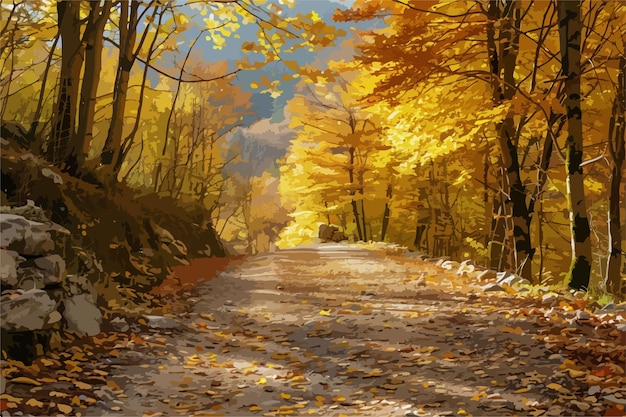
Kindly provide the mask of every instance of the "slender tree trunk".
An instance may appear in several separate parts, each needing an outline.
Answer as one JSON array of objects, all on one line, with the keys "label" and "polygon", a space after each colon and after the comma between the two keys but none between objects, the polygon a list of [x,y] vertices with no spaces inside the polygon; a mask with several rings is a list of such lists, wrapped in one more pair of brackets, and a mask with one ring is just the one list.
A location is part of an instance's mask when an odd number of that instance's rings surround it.
[{"label": "slender tree trunk", "polygon": [[361,228],[361,223],[359,211],[357,202],[354,198],[356,191],[352,189],[354,186],[354,155],[355,151],[354,147],[349,147],[349,162],[348,172],[349,176],[350,192],[353,197],[351,201],[352,210],[354,216],[357,229],[358,238],[362,241],[364,240],[364,235]]},{"label": "slender tree trunk", "polygon": [[364,200],[365,202],[364,193],[364,180],[362,172],[358,172],[357,177],[357,181],[359,185],[358,192],[361,196],[360,201],[360,216],[362,224],[363,238],[364,241],[368,241],[368,235],[367,231],[366,218]]},{"label": "slender tree trunk", "polygon": [[592,257],[591,249],[590,228],[588,220],[582,169],[583,151],[580,69],[581,69],[581,33],[582,29],[580,0],[558,0],[559,33],[562,74],[565,78],[563,100],[567,114],[566,165],[567,175],[566,181],[571,235],[572,255],[572,261],[566,278],[569,286],[574,289],[586,291],[589,285]]},{"label": "slender tree trunk", "polygon": [[100,78],[103,44],[103,33],[112,5],[111,0],[105,0],[101,7],[99,0],[91,0],[90,5],[91,9],[83,38],[86,45],[85,56],[85,66],[81,92],[79,111],[78,130],[71,143],[65,162],[65,170],[74,177],[83,166],[87,157],[93,136],[97,90]]},{"label": "slender tree trunk", "polygon": [[[53,59],[60,36],[58,32],[51,46],[44,72],[42,76],[42,82],[41,91],[40,91],[36,109],[27,136],[31,138],[41,137],[37,133],[39,126],[39,122],[41,118],[43,110],[43,106],[46,93],[46,89],[49,72],[52,66],[51,64]],[[36,139],[33,149],[37,150],[39,152],[41,151],[42,141],[41,139]]]},{"label": "slender tree trunk", "polygon": [[[121,148],[125,113],[130,75],[131,70],[134,64],[136,57],[134,50],[136,37],[137,23],[137,15],[140,2],[125,0],[120,0],[120,6],[119,31],[120,35],[119,60],[114,87],[114,91],[112,113],[112,118],[103,149],[101,153],[100,163],[103,165],[112,165],[113,161],[117,159],[116,155],[121,152]],[[108,171],[113,171],[111,166]],[[157,8],[154,9],[156,14]]]},{"label": "slender tree trunk", "polygon": [[[502,183],[499,190],[493,195],[493,209],[491,215],[492,219],[491,224],[491,237],[489,247],[490,268],[497,270],[506,270],[510,268],[508,261],[507,239],[506,230],[506,221],[507,217],[506,206],[504,202]],[[502,182],[504,176],[501,172],[499,176]]]},{"label": "slender tree trunk", "polygon": [[392,197],[392,193],[393,189],[391,184],[388,185],[386,192],[386,197],[387,199],[385,205],[382,223],[381,236],[381,241],[385,241],[386,236],[390,218],[390,209],[389,204]]},{"label": "slender tree trunk", "polygon": [[[622,54],[619,61],[620,69],[609,130],[609,148],[612,159],[609,201],[609,257],[607,263],[606,287],[615,298],[622,300],[624,295],[622,291],[623,280],[621,275],[622,257],[622,227],[620,210],[624,203],[620,198],[620,191],[622,183],[625,156],[626,112],[626,57]],[[626,46],[626,36],[623,40],[623,45]]]},{"label": "slender tree trunk", "polygon": [[483,226],[485,231],[484,238],[484,244],[486,249],[485,261],[484,259],[485,265],[492,266],[490,260],[491,258],[489,249],[490,245],[491,232],[490,230],[492,214],[490,204],[490,191],[488,186],[489,176],[490,145],[487,142],[487,147],[484,154],[483,177],[483,200],[484,216],[485,222]]},{"label": "slender tree trunk", "polygon": [[84,48],[82,44],[81,33],[80,2],[69,0],[62,0],[57,3],[58,21],[58,26],[62,47],[59,92],[57,98],[56,110],[53,120],[53,127],[50,140],[48,144],[46,153],[49,161],[56,165],[60,165],[64,160],[70,143],[75,133],[75,126],[77,113],[81,71],[83,63],[83,52]]}]

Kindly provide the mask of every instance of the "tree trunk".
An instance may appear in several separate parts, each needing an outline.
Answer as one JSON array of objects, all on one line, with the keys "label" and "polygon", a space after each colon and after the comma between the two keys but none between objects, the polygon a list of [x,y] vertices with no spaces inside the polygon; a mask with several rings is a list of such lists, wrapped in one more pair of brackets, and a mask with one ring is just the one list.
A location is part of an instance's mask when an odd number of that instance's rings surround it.
[{"label": "tree trunk", "polygon": [[571,235],[572,255],[572,261],[566,277],[569,287],[580,290],[588,290],[592,258],[589,220],[588,222],[582,169],[581,164],[583,160],[583,145],[580,74],[581,62],[581,2],[577,0],[558,0],[558,11],[560,47],[562,74],[565,78],[563,101],[567,114],[566,164],[567,176],[566,181]]},{"label": "tree trunk", "polygon": [[56,106],[56,112],[53,119],[51,138],[47,146],[46,154],[49,161],[56,165],[61,165],[66,155],[68,147],[74,135],[80,83],[80,77],[83,61],[83,49],[81,35],[80,2],[72,0],[62,0],[57,3],[58,21],[58,26],[62,47],[59,91]]},{"label": "tree trunk", "polygon": [[112,5],[111,0],[105,0],[101,7],[98,0],[91,0],[90,5],[91,9],[83,38],[86,45],[84,75],[81,90],[81,97],[79,111],[78,130],[71,143],[65,162],[65,170],[74,177],[84,165],[92,141],[97,93],[100,78],[103,44],[103,33]]},{"label": "tree trunk", "polygon": [[381,241],[385,241],[386,236],[390,218],[390,212],[389,203],[392,197],[392,185],[389,183],[386,192],[387,202],[386,200],[384,211],[382,223],[381,236]]},{"label": "tree trunk", "polygon": [[348,172],[349,176],[350,192],[353,197],[351,204],[354,217],[357,228],[357,232],[359,240],[364,241],[364,236],[363,232],[361,228],[361,223],[359,211],[357,202],[354,198],[356,191],[351,188],[354,187],[354,155],[355,151],[354,147],[349,147],[349,161]]},{"label": "tree trunk", "polygon": [[[514,264],[517,274],[532,282],[532,258],[534,251],[531,246],[530,233],[531,218],[526,201],[526,189],[521,179],[517,144],[518,140],[514,118],[515,114],[509,113],[499,125],[497,131],[497,139],[502,157],[503,177],[502,191],[506,197],[494,205],[494,213],[507,216],[510,212],[513,228],[514,262],[505,262]],[[504,2],[502,12],[496,1],[491,1],[488,13],[490,20],[487,33],[489,61],[492,78],[494,105],[513,99],[516,89],[514,73],[519,49],[519,37],[521,22],[521,11],[517,0]],[[501,250],[507,245],[508,236],[503,236],[503,220],[497,217],[493,223],[493,235],[501,240],[503,246],[499,248],[494,244],[491,249],[491,267],[495,266],[495,257],[500,249],[500,256],[507,253]],[[499,35],[496,36],[496,18],[500,21]],[[501,258],[497,263],[502,266]]]},{"label": "tree trunk", "polygon": [[[607,290],[618,300],[623,299],[621,270],[622,260],[622,227],[620,210],[623,205],[622,201],[620,205],[620,192],[623,174],[623,167],[625,156],[625,147],[626,119],[626,57],[622,54],[619,61],[620,69],[609,129],[609,148],[612,159],[609,201],[609,257],[607,263],[607,271],[606,282]],[[623,46],[626,46],[626,38],[624,38]]]},{"label": "tree trunk", "polygon": [[[491,214],[492,218],[491,225],[491,237],[489,245],[489,264],[491,269],[500,270],[506,270],[510,268],[508,261],[507,239],[506,232],[506,221],[507,215],[504,201],[502,184],[500,188],[493,196],[493,209]],[[501,181],[504,174],[500,174]]]},{"label": "tree trunk", "polygon": [[112,165],[113,161],[117,159],[116,156],[121,151],[122,137],[130,74],[132,68],[136,57],[134,53],[137,25],[137,17],[139,2],[122,0],[120,5],[121,9],[119,21],[120,35],[119,60],[114,87],[114,92],[112,112],[112,118],[103,149],[101,153],[101,159],[100,163],[103,165]]}]

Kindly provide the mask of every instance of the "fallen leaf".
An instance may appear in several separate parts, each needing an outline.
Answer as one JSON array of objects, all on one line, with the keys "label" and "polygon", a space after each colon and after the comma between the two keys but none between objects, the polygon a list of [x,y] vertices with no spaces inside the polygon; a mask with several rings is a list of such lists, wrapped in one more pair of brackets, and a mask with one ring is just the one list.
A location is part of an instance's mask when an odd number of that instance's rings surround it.
[{"label": "fallen leaf", "polygon": [[79,381],[75,380],[73,383],[77,388],[86,390],[90,390],[92,389],[92,385]]},{"label": "fallen leaf", "polygon": [[44,405],[44,403],[35,399],[36,398],[30,398],[25,404],[32,407],[42,408]]},{"label": "fallen leaf", "polygon": [[266,378],[264,377],[261,378],[255,383],[261,385],[265,385],[267,382]]},{"label": "fallen leaf", "polygon": [[62,413],[68,415],[72,413],[73,409],[71,406],[64,404],[57,404],[57,409]]},{"label": "fallen leaf", "polygon": [[551,383],[545,386],[548,388],[554,390],[558,392],[566,394],[567,393],[571,393],[569,392],[571,391],[564,387],[559,384],[555,383]]},{"label": "fallen leaf", "polygon": [[11,380],[9,381],[13,383],[18,383],[31,385],[38,386],[42,385],[41,383],[33,379],[26,377],[18,377]]},{"label": "fallen leaf", "polygon": [[510,333],[518,335],[520,335],[523,333],[523,329],[519,326],[515,328],[508,327],[504,327],[500,328],[500,331],[504,333]]},{"label": "fallen leaf", "polygon": [[331,315],[330,310],[320,310],[319,314],[325,316],[329,316]]}]

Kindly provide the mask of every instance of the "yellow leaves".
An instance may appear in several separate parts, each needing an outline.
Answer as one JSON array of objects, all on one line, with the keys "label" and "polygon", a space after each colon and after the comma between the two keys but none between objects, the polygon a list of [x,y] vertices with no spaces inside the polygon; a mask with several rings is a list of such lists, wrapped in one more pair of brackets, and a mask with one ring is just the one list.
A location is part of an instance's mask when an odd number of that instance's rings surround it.
[{"label": "yellow leaves", "polygon": [[319,314],[323,316],[331,316],[331,310],[327,310],[323,309],[321,310],[320,310]]},{"label": "yellow leaves", "polygon": [[479,392],[470,398],[471,401],[478,401],[483,398],[487,396],[487,393],[485,392]]},{"label": "yellow leaves", "polygon": [[25,404],[32,407],[42,408],[44,405],[44,403],[35,399],[36,398],[30,398]]},{"label": "yellow leaves", "polygon": [[280,393],[280,397],[283,399],[288,400],[291,398],[291,395],[287,393]]},{"label": "yellow leaves", "polygon": [[71,406],[64,404],[57,404],[57,409],[62,413],[68,415],[72,413],[73,409]]},{"label": "yellow leaves", "polygon": [[267,379],[264,377],[262,377],[256,381],[256,384],[259,385],[263,385],[267,384]]},{"label": "yellow leaves", "polygon": [[322,21],[321,20],[320,16],[314,11],[312,11],[311,14],[311,21],[315,23],[318,22]]},{"label": "yellow leaves", "polygon": [[250,406],[249,409],[251,411],[261,411],[263,410],[262,407],[261,407],[257,405],[252,405],[254,406]]},{"label": "yellow leaves", "polygon": [[559,384],[555,383],[551,383],[546,385],[547,388],[551,389],[563,394],[566,394],[570,393],[570,390],[564,387]]},{"label": "yellow leaves", "polygon": [[344,396],[340,395],[333,397],[333,401],[338,402],[342,402],[346,401],[346,398]]},{"label": "yellow leaves", "polygon": [[9,380],[13,383],[17,383],[31,385],[38,386],[42,385],[41,383],[31,378],[27,377],[19,377]]}]

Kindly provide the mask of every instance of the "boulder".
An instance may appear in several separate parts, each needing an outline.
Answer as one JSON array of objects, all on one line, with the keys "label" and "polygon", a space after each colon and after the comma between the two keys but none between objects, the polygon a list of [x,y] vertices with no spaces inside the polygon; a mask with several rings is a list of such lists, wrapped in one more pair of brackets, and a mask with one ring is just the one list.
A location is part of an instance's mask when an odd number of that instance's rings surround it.
[{"label": "boulder", "polygon": [[481,281],[488,281],[492,280],[497,279],[497,271],[489,269],[482,272],[478,275],[478,280]]},{"label": "boulder", "polygon": [[90,336],[97,335],[100,331],[100,327],[102,320],[102,315],[100,310],[96,305],[91,295],[87,293],[83,293],[67,297],[63,302],[65,309],[63,315],[66,320],[69,329]]},{"label": "boulder", "polygon": [[32,267],[26,267],[22,268],[18,268],[18,283],[17,288],[25,290],[39,289],[43,289],[45,285],[44,282],[44,273],[40,269]]},{"label": "boulder", "polygon": [[342,232],[338,231],[334,231],[332,236],[331,239],[334,242],[340,242],[346,240],[347,240],[347,236]]},{"label": "boulder", "polygon": [[44,278],[44,285],[51,285],[61,283],[67,275],[66,264],[63,258],[59,255],[55,254],[51,254],[44,257],[35,258],[33,264],[42,271]]},{"label": "boulder", "polygon": [[18,283],[18,278],[17,269],[19,264],[25,260],[24,258],[20,256],[17,252],[8,250],[0,249],[0,280],[2,287],[15,287]]},{"label": "boulder", "polygon": [[335,242],[339,242],[347,240],[347,236],[342,232],[341,232],[337,226],[332,225],[320,224],[318,232],[318,237],[324,242],[328,242],[330,241]]},{"label": "boulder", "polygon": [[318,233],[318,237],[324,241],[326,241],[331,240],[335,229],[333,226],[330,226],[325,224],[321,224],[319,227]]},{"label": "boulder", "polygon": [[0,245],[24,255],[35,256],[44,255],[54,250],[55,244],[49,232],[51,226],[38,222],[29,220],[21,216],[12,214],[0,213],[0,228],[1,234]]},{"label": "boulder", "polygon": [[5,206],[0,207],[0,212],[10,214],[21,216],[32,221],[35,221],[43,223],[49,222],[49,220],[41,207],[35,205],[32,200],[27,200],[27,205],[13,207]]},{"label": "boulder", "polygon": [[53,314],[56,310],[56,302],[52,300],[45,291],[37,289],[32,289],[19,294],[14,294],[7,297],[3,297],[0,308],[0,320],[2,328],[10,332],[19,332],[39,330],[50,328],[55,321],[57,316]]}]

